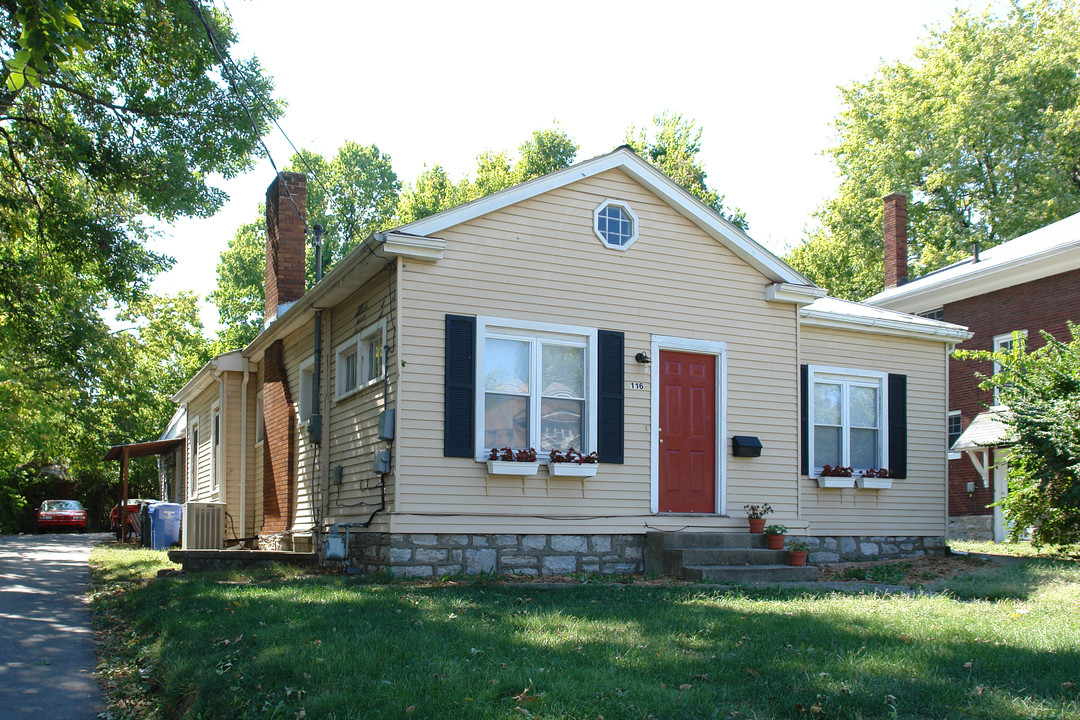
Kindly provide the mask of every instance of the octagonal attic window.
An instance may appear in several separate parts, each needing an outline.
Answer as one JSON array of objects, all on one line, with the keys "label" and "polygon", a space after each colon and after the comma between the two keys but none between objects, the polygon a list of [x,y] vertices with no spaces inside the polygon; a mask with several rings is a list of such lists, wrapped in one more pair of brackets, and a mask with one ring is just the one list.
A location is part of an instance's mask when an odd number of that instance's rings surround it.
[{"label": "octagonal attic window", "polygon": [[610,249],[625,250],[638,238],[638,219],[628,205],[614,200],[606,200],[594,210],[594,231],[603,244]]}]

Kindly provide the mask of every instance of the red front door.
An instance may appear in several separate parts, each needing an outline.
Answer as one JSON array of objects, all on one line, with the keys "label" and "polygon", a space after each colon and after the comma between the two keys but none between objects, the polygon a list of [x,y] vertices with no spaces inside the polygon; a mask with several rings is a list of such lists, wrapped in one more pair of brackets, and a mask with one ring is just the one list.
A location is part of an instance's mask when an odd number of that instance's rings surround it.
[{"label": "red front door", "polygon": [[662,350],[659,354],[659,386],[660,398],[659,421],[659,495],[658,504],[660,512],[689,512],[716,513],[716,445],[717,419],[716,356]]}]

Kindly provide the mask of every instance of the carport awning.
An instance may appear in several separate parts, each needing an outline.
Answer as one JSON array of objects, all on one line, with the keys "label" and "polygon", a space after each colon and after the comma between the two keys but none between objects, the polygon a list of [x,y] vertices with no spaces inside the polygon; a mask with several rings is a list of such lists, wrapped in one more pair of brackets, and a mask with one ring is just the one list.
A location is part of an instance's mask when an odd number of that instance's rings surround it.
[{"label": "carport awning", "polygon": [[179,446],[184,442],[184,438],[170,438],[172,439],[150,441],[112,446],[102,460],[120,460],[126,447],[128,458],[134,458],[165,453]]}]

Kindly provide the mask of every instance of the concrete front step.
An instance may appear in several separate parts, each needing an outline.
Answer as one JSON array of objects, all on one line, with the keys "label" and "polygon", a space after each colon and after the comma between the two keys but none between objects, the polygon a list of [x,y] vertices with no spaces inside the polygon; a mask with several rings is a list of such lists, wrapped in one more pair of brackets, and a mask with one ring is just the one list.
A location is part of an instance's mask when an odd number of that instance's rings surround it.
[{"label": "concrete front step", "polygon": [[818,567],[793,567],[788,565],[788,550],[767,550],[767,538],[762,534],[717,532],[658,532],[646,534],[645,569],[647,573],[663,574],[690,580],[701,581],[748,583],[801,582],[817,580]]},{"label": "concrete front step", "polygon": [[685,566],[681,577],[685,579],[723,583],[769,583],[792,582],[815,582],[819,576],[819,569],[815,566],[761,565],[748,565],[744,566]]},{"label": "concrete front step", "polygon": [[767,548],[767,537],[763,534],[758,534],[746,532],[667,532],[663,533],[648,533],[647,539],[661,544],[666,549],[704,549],[727,548]]},{"label": "concrete front step", "polygon": [[786,565],[788,561],[788,552],[784,550],[772,550],[761,548],[723,548],[719,549],[686,549],[679,551],[668,550],[665,554],[669,556],[680,555],[683,566],[722,566],[763,565]]}]

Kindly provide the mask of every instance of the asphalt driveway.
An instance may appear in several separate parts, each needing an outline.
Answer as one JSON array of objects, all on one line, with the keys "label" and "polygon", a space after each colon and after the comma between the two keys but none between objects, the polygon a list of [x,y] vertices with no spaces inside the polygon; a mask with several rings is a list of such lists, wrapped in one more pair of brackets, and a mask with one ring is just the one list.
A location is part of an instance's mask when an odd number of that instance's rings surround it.
[{"label": "asphalt driveway", "polygon": [[7,720],[94,720],[104,709],[99,687],[93,675],[96,659],[86,595],[88,579],[87,560],[91,547],[109,535],[48,535],[0,536],[0,716]]}]

